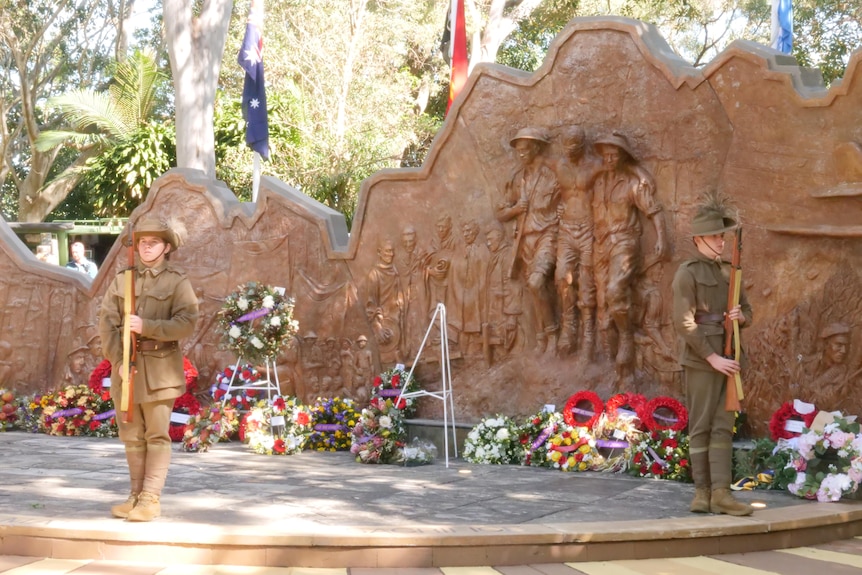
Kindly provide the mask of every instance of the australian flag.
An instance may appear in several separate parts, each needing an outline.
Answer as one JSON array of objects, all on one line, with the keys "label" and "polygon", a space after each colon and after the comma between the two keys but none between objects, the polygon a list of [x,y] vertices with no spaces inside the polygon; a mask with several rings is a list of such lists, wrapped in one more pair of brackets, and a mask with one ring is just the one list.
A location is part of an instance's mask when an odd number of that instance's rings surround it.
[{"label": "australian flag", "polygon": [[246,121],[246,141],[249,147],[266,160],[269,156],[269,136],[267,107],[265,91],[264,70],[262,55],[263,0],[252,0],[244,38],[238,57],[238,63],[245,71],[245,75],[242,99],[242,105],[243,115]]}]

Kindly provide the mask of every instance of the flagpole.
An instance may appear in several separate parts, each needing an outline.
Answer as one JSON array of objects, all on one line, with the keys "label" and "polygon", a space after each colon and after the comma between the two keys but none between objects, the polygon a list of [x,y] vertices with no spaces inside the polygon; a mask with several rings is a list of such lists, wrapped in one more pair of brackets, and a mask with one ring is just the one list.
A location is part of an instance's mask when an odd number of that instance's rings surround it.
[{"label": "flagpole", "polygon": [[261,171],[261,158],[259,153],[255,151],[253,154],[253,170],[252,193],[252,202],[256,202],[257,200],[259,190]]}]

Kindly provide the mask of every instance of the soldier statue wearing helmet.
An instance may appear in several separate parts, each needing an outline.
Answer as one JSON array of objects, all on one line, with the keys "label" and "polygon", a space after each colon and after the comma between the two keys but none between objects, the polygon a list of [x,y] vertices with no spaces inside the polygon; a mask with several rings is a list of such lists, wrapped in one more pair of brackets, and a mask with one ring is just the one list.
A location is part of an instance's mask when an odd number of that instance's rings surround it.
[{"label": "soldier statue wearing helmet", "polygon": [[502,203],[498,204],[495,215],[500,222],[516,221],[513,233],[513,261],[509,271],[510,277],[514,277],[519,266],[532,300],[535,318],[537,352],[555,352],[558,326],[554,303],[555,299],[553,280],[555,265],[558,221],[557,208],[560,196],[559,188],[554,172],[544,164],[542,154],[549,142],[549,138],[540,128],[526,127],[518,131],[510,142],[520,160],[520,164],[506,186]]},{"label": "soldier statue wearing helmet", "polygon": [[132,521],[149,521],[160,515],[160,495],[165,482],[171,457],[170,421],[174,400],[186,391],[182,352],[178,341],[193,334],[198,317],[198,299],[188,278],[168,261],[170,254],[180,247],[180,238],[174,226],[157,218],[146,216],[136,222],[133,235],[137,259],[133,273],[137,305],[127,320],[124,316],[125,272],[118,274],[109,286],[103,299],[99,319],[99,331],[105,356],[113,365],[111,395],[119,406],[123,385],[120,375],[124,355],[123,344],[123,323],[128,320],[131,331],[137,335],[136,372],[130,407],[131,421],[117,416],[120,439],[124,444],[132,491],[126,501],[111,508],[112,515]]},{"label": "soldier statue wearing helmet", "polygon": [[751,324],[753,312],[743,289],[739,304],[727,312],[730,270],[730,264],[721,259],[725,246],[725,233],[737,228],[737,221],[725,198],[715,193],[709,193],[693,218],[691,228],[697,256],[680,264],[673,281],[673,326],[684,342],[680,360],[685,372],[686,401],[689,412],[690,461],[695,490],[695,496],[690,506],[691,512],[707,512],[749,516],[753,510],[751,506],[735,499],[730,490],[732,478],[732,433],[735,413],[726,410],[724,401],[728,377],[740,371],[740,361],[723,357],[725,315],[738,321],[743,328]]}]

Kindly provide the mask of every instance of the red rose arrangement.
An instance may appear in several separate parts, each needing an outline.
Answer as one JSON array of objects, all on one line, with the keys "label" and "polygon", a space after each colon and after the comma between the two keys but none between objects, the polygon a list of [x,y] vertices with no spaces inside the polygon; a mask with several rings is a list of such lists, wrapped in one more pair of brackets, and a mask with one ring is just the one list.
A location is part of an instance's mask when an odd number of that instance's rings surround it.
[{"label": "red rose arrangement", "polygon": [[638,415],[646,429],[650,431],[658,431],[665,430],[682,431],[687,427],[688,421],[688,416],[687,409],[677,400],[670,397],[660,396],[650,400],[644,404]]},{"label": "red rose arrangement", "polygon": [[261,376],[257,369],[249,364],[242,364],[238,366],[232,364],[215,377],[215,381],[210,390],[211,395],[216,402],[224,402],[228,389],[232,386],[230,398],[228,402],[232,407],[247,412],[257,401],[261,393],[260,389],[237,389],[237,387],[254,385],[261,381]]},{"label": "red rose arrangement", "polygon": [[603,403],[601,399],[595,392],[587,390],[582,390],[570,396],[565,405],[563,412],[564,421],[571,426],[584,427],[591,429],[598,420],[604,409]]},{"label": "red rose arrangement", "polygon": [[173,407],[169,432],[170,437],[173,442],[181,442],[188,427],[188,423],[191,416],[200,414],[202,408],[200,403],[196,397],[187,391],[176,399]]},{"label": "red rose arrangement", "polygon": [[633,453],[629,472],[633,475],[637,476],[686,482],[691,482],[691,475],[690,462],[688,458],[689,441],[687,436],[679,432],[667,429],[653,431],[644,435],[643,439],[632,446]]},{"label": "red rose arrangement", "polygon": [[4,431],[13,428],[17,419],[17,412],[19,407],[19,403],[12,391],[7,389],[0,389],[0,431]]},{"label": "red rose arrangement", "polygon": [[790,431],[787,429],[789,421],[801,421],[804,426],[808,429],[816,416],[818,410],[814,409],[810,413],[804,414],[800,413],[796,408],[793,401],[787,401],[778,408],[773,414],[770,420],[769,427],[772,440],[777,442],[780,439],[789,439],[800,435],[802,432]]},{"label": "red rose arrangement", "polygon": [[371,399],[378,398],[383,400],[390,399],[397,409],[401,410],[404,417],[410,418],[416,411],[416,398],[398,399],[402,392],[412,392],[418,390],[418,384],[413,376],[401,369],[397,368],[393,368],[375,377],[372,382]]}]

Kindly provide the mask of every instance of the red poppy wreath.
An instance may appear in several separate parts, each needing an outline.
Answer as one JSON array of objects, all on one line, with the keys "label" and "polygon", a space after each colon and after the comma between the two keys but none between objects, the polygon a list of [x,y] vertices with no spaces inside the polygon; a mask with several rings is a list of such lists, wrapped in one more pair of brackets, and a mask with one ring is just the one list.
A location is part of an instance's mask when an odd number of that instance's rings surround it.
[{"label": "red poppy wreath", "polygon": [[638,414],[647,400],[644,395],[632,393],[619,393],[609,398],[605,404],[605,412],[609,418],[613,419],[617,417],[620,410],[633,412],[634,414]]},{"label": "red poppy wreath", "polygon": [[688,414],[686,409],[678,400],[665,396],[659,396],[645,403],[638,414],[646,429],[653,431],[668,430],[681,431],[685,429],[688,423]]},{"label": "red poppy wreath", "polygon": [[788,422],[792,420],[801,421],[806,428],[810,427],[817,413],[815,409],[806,414],[800,413],[796,408],[793,401],[787,401],[778,408],[773,414],[770,420],[769,427],[772,440],[777,441],[780,439],[789,439],[800,435],[801,432],[787,430]]},{"label": "red poppy wreath", "polygon": [[603,403],[600,397],[594,392],[587,390],[583,390],[572,395],[567,401],[564,408],[563,415],[564,420],[569,426],[585,427],[591,429],[598,420],[603,411]]}]

